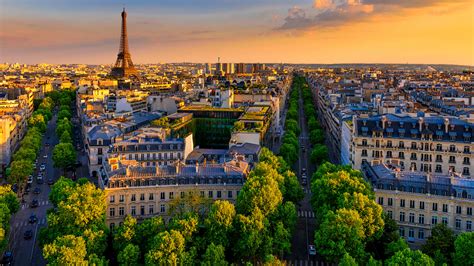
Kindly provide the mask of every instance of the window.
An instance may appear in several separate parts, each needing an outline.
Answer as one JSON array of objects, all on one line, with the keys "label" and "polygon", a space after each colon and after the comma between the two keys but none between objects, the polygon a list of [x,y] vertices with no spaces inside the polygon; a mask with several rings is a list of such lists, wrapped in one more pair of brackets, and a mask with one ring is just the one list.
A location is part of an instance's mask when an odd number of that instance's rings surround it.
[{"label": "window", "polygon": [[455,224],[456,229],[459,229],[457,230],[461,229],[461,220],[460,219],[456,219]]},{"label": "window", "polygon": [[410,213],[409,216],[409,221],[410,223],[414,223],[415,218],[415,214],[414,213]]},{"label": "window", "polygon": [[386,154],[386,158],[392,158],[392,151],[387,151]]},{"label": "window", "polygon": [[362,146],[367,146],[367,141],[368,140],[364,139],[362,141]]},{"label": "window", "polygon": [[392,206],[393,204],[393,198],[388,198],[388,206]]},{"label": "window", "polygon": [[151,193],[149,195],[149,200],[154,200],[154,195],[155,194]]},{"label": "window", "polygon": [[400,199],[400,207],[405,207],[405,199]]},{"label": "window", "polygon": [[378,203],[379,205],[383,205],[384,203],[384,198],[383,197],[379,197],[378,199]]},{"label": "window", "polygon": [[442,217],[442,223],[446,225],[448,225],[448,218],[446,217]]},{"label": "window", "polygon": [[387,141],[387,147],[391,148],[392,146],[392,141]]},{"label": "window", "polygon": [[148,213],[150,214],[154,214],[154,205],[149,205],[149,209]]},{"label": "window", "polygon": [[433,211],[437,211],[438,210],[438,206],[437,203],[433,203],[432,205],[432,209]]},{"label": "window", "polygon": [[437,144],[436,149],[438,151],[442,151],[442,144]]},{"label": "window", "polygon": [[436,162],[443,162],[442,157],[442,155],[438,155],[440,154],[436,155]]},{"label": "window", "polygon": [[115,223],[111,223],[110,226],[110,230],[113,231],[115,227]]},{"label": "window", "polygon": [[174,192],[169,192],[169,199],[174,199]]},{"label": "window", "polygon": [[414,230],[415,229],[411,228],[410,227],[408,237],[410,238],[414,238]]},{"label": "window", "polygon": [[233,195],[232,191],[228,191],[228,196],[227,197],[229,198],[233,198]]},{"label": "window", "polygon": [[387,214],[389,218],[393,219],[393,213],[390,209],[388,212],[387,210]]},{"label": "window", "polygon": [[466,210],[467,215],[472,216],[472,207],[467,207]]},{"label": "window", "polygon": [[440,173],[442,172],[442,165],[438,165],[440,164],[436,165],[435,172]]},{"label": "window", "polygon": [[208,196],[209,198],[213,198],[213,191],[208,191]]},{"label": "window", "polygon": [[470,164],[470,160],[469,157],[464,157],[463,160],[463,164],[468,165]]},{"label": "window", "polygon": [[424,230],[423,229],[419,229],[418,234],[418,239],[424,239]]},{"label": "window", "polygon": [[115,215],[115,208],[110,208],[109,212],[109,216],[112,217],[116,216]]},{"label": "window", "polygon": [[448,212],[448,205],[447,204],[443,204],[442,209],[443,212]]},{"label": "window", "polygon": [[438,220],[437,216],[432,216],[432,220],[431,223],[432,225],[436,225],[438,221]]},{"label": "window", "polygon": [[124,207],[119,207],[119,216],[124,216],[125,215],[124,211]]},{"label": "window", "polygon": [[461,206],[456,206],[456,214],[461,214],[462,210]]},{"label": "window", "polygon": [[136,195],[134,194],[131,195],[131,200],[132,202],[136,200]]},{"label": "window", "polygon": [[367,150],[363,149],[362,152],[361,156],[363,157],[367,157]]},{"label": "window", "polygon": [[183,192],[180,192],[180,197],[181,199],[185,198],[185,192],[181,191]]},{"label": "window", "polygon": [[160,208],[160,212],[163,213],[166,211],[165,205],[163,204],[161,204]]},{"label": "window", "polygon": [[404,159],[405,157],[404,156],[404,152],[399,152],[399,157],[400,159]]},{"label": "window", "polygon": [[143,215],[141,216],[145,215],[145,206],[141,205],[143,206],[140,206],[140,215]]},{"label": "window", "polygon": [[143,201],[145,200],[145,194],[143,193],[141,194],[140,195],[140,200]]},{"label": "window", "polygon": [[98,148],[98,153],[96,154],[101,155],[103,154],[103,152],[102,148]]},{"label": "window", "polygon": [[415,201],[414,200],[410,200],[410,208],[415,208]]},{"label": "window", "polygon": [[419,203],[419,207],[422,211],[423,210],[425,209],[425,205],[424,201],[420,201]]},{"label": "window", "polygon": [[405,212],[400,212],[399,220],[402,222],[406,221],[405,220]]},{"label": "window", "polygon": [[165,192],[161,192],[160,195],[160,199],[163,200],[165,199]]},{"label": "window", "polygon": [[472,221],[466,221],[466,231],[471,231],[472,229]]},{"label": "window", "polygon": [[217,198],[221,198],[222,196],[221,191],[217,191]]},{"label": "window", "polygon": [[463,175],[470,175],[470,172],[469,167],[464,167],[463,170]]},{"label": "window", "polygon": [[412,142],[411,145],[411,149],[417,149],[417,147],[416,142]]},{"label": "window", "polygon": [[204,198],[205,192],[204,191],[200,191],[200,197],[203,198]]},{"label": "window", "polygon": [[417,158],[416,153],[411,153],[410,159],[413,160],[417,160]]},{"label": "window", "polygon": [[419,214],[419,222],[418,220],[419,224],[424,224],[424,214]]},{"label": "window", "polygon": [[456,163],[455,156],[450,156],[449,159],[449,163]]},{"label": "window", "polygon": [[464,146],[464,153],[470,153],[470,147],[468,146]]},{"label": "window", "polygon": [[115,195],[111,195],[109,198],[110,203],[114,203],[115,201]]},{"label": "window", "polygon": [[399,230],[399,234],[402,238],[403,237],[405,236],[405,232],[404,227],[400,227]]},{"label": "window", "polygon": [[119,202],[124,202],[125,195],[124,197],[124,195],[120,195],[119,198]]},{"label": "window", "polygon": [[449,150],[451,152],[455,152],[456,150],[456,149],[455,145],[450,145]]},{"label": "window", "polygon": [[131,206],[131,214],[132,216],[136,216],[136,206]]}]

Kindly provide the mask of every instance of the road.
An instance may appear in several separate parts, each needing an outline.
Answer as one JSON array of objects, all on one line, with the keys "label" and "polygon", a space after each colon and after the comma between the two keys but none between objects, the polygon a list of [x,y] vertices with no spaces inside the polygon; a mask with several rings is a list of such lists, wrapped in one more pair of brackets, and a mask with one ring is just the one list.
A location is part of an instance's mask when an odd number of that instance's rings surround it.
[{"label": "road", "polygon": [[[41,250],[38,245],[38,235],[41,228],[47,226],[46,211],[53,206],[49,201],[48,196],[50,192],[50,186],[46,183],[50,177],[55,181],[61,176],[62,170],[53,167],[52,150],[59,140],[55,133],[57,118],[55,114],[47,126],[47,129],[42,141],[42,147],[38,159],[38,166],[34,174],[34,180],[29,193],[24,196],[25,203],[21,203],[20,210],[13,216],[10,222],[10,241],[7,250],[12,251],[14,258],[14,265],[22,266],[27,265],[47,265],[43,257]],[[82,166],[76,170],[77,176],[84,177],[88,177],[87,160],[84,152],[79,152],[78,156],[78,160],[82,162]],[[44,184],[37,184],[37,176],[39,172],[39,167],[44,162],[46,166],[43,176]],[[33,237],[27,240],[22,237],[27,230],[33,230]],[[39,200],[39,206],[33,209],[29,206],[33,199]],[[28,222],[28,218],[33,214],[37,216],[37,222],[32,224]],[[80,136],[80,130],[74,127],[74,136]],[[33,192],[36,187],[41,189],[40,194],[36,195]],[[80,142],[82,138],[78,137]],[[46,159],[43,155],[47,155]]]}]

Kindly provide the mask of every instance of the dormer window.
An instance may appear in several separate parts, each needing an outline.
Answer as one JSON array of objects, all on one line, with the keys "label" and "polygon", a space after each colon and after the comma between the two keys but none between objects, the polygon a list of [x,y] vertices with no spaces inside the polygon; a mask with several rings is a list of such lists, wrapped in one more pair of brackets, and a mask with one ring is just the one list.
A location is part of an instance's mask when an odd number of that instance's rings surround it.
[{"label": "dormer window", "polygon": [[103,140],[101,139],[97,139],[97,145],[99,146],[103,146]]}]

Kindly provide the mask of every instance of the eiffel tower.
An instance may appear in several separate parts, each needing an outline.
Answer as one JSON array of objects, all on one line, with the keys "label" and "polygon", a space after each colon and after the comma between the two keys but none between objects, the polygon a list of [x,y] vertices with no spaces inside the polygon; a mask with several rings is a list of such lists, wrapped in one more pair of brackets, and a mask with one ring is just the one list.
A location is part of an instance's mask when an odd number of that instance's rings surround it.
[{"label": "eiffel tower", "polygon": [[122,20],[121,34],[120,43],[120,47],[114,67],[112,68],[111,75],[120,78],[126,78],[132,76],[137,76],[137,71],[133,64],[129,50],[128,41],[127,29],[126,20],[127,14],[124,8],[121,14]]}]

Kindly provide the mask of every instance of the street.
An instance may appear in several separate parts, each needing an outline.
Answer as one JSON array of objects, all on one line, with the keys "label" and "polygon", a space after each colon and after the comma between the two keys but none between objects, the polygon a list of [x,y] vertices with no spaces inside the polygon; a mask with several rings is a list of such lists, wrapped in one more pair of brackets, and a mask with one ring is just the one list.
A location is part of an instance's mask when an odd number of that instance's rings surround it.
[{"label": "street", "polygon": [[[34,179],[28,194],[24,196],[24,202],[20,204],[20,208],[18,212],[12,216],[10,223],[10,241],[7,250],[12,251],[14,258],[13,265],[23,266],[26,265],[47,265],[42,255],[42,252],[38,245],[38,236],[41,228],[47,226],[46,214],[48,209],[53,207],[48,198],[50,191],[50,187],[47,183],[50,178],[55,182],[62,174],[62,170],[53,167],[52,153],[54,146],[60,142],[55,132],[57,120],[57,116],[55,114],[48,124],[42,142],[42,147],[38,158],[37,169],[33,172]],[[76,170],[78,177],[87,177],[88,173],[86,157],[83,151],[78,154],[78,160],[82,162],[82,166]],[[38,184],[37,177],[40,172],[40,165],[45,162],[45,170],[43,173],[43,184]],[[31,239],[24,239],[24,233],[29,230],[33,230],[33,235]],[[29,223],[29,218],[32,214],[36,214],[37,220],[35,223]],[[30,205],[34,199],[38,200],[38,207],[31,208]],[[80,130],[74,129],[74,136],[81,136],[80,135]],[[33,193],[36,188],[40,189],[39,195]],[[78,139],[80,143],[83,140],[79,137]]]}]

